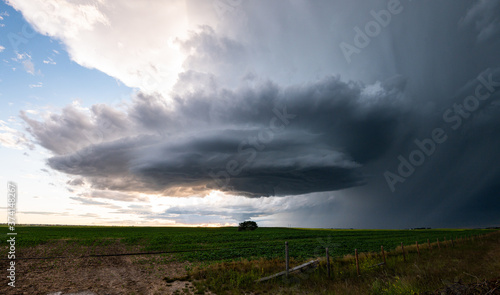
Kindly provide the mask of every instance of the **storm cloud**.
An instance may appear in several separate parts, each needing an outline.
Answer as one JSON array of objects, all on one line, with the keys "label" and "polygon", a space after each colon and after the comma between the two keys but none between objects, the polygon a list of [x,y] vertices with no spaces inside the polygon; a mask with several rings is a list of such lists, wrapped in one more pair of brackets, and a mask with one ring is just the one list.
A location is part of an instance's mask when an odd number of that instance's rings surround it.
[{"label": "storm cloud", "polygon": [[[33,140],[54,154],[47,162],[51,168],[79,179],[71,185],[87,184],[103,198],[134,200],[142,193],[181,197],[204,196],[216,189],[234,197],[298,196],[306,200],[328,195],[336,197],[317,206],[304,206],[275,222],[286,224],[293,219],[304,220],[303,226],[322,227],[359,227],[486,226],[499,225],[500,133],[499,99],[500,75],[500,25],[496,17],[500,11],[499,1],[381,1],[309,1],[272,2],[244,1],[227,12],[211,11],[204,18],[196,1],[187,1],[186,8],[195,21],[181,35],[169,34],[170,40],[182,54],[182,66],[172,73],[161,69],[171,64],[172,55],[162,58],[157,36],[145,29],[137,44],[127,39],[127,50],[99,45],[101,56],[84,55],[88,46],[62,36],[64,32],[47,33],[62,39],[80,59],[138,89],[126,105],[97,104],[87,108],[76,104],[36,119],[25,113],[21,115]],[[158,218],[171,214],[218,215],[221,211],[172,207]],[[236,219],[271,214],[260,208],[228,212]],[[347,43],[353,46],[365,39],[347,59],[340,44]],[[116,66],[115,55],[137,57],[132,63]],[[154,47],[142,57],[137,54],[147,43]],[[98,41],[108,31],[96,28],[94,32]],[[116,15],[106,17],[107,10],[102,8],[103,19],[112,21]],[[391,4],[398,12],[387,16]],[[105,67],[98,63],[106,59]],[[156,73],[148,78],[146,72]]]},{"label": "storm cloud", "polygon": [[404,86],[404,80],[396,78],[384,84],[368,86],[352,82],[343,82],[337,77],[326,77],[320,80],[302,85],[281,87],[268,81],[251,87],[246,84],[235,90],[222,88],[211,94],[198,92],[185,96],[176,96],[168,107],[163,97],[138,94],[126,112],[111,111],[104,107],[94,107],[86,112],[70,105],[59,115],[52,115],[42,122],[33,120],[22,114],[31,132],[43,146],[58,155],[48,160],[50,167],[59,171],[83,177],[95,188],[133,192],[160,193],[167,195],[181,195],[202,194],[214,189],[250,196],[291,195],[342,189],[363,184],[364,177],[359,168],[382,155],[391,145],[398,128],[406,119],[404,112],[407,102],[401,92]]}]

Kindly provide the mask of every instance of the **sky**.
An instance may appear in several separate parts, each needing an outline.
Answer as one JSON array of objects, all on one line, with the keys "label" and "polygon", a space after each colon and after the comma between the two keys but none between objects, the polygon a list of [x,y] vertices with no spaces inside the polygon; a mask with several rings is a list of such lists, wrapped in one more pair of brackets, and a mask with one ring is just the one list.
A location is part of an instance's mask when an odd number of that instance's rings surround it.
[{"label": "sky", "polygon": [[[262,226],[340,228],[486,227],[500,225],[500,23],[500,1],[419,1],[403,0],[345,1],[318,1],[174,0],[170,1],[50,0],[7,0],[0,3],[0,156],[0,177],[7,197],[7,181],[18,183],[17,219],[19,223],[40,224],[131,225],[164,226],[228,226],[250,219]],[[6,201],[0,218],[7,220]]]}]

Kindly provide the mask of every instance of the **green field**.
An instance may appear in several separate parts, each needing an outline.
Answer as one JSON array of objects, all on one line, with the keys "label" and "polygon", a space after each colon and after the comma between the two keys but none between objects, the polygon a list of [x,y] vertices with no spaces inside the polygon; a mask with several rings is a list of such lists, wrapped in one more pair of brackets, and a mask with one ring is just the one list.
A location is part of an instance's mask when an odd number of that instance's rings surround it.
[{"label": "green field", "polygon": [[[134,251],[152,252],[163,251],[188,251],[175,254],[178,260],[185,261],[210,261],[263,258],[282,258],[284,251],[284,242],[288,240],[290,257],[301,260],[324,255],[324,248],[329,247],[332,256],[341,256],[353,253],[355,248],[360,252],[374,252],[379,251],[382,244],[386,250],[395,249],[402,241],[405,245],[414,244],[416,240],[421,244],[426,244],[428,238],[432,242],[440,240],[483,234],[493,230],[471,229],[395,230],[349,230],[325,229],[269,228],[259,228],[255,231],[239,232],[235,227],[213,228],[139,227],[45,226],[16,226],[17,246],[21,257],[23,248],[57,242],[66,244],[65,249],[74,248],[79,245],[91,247],[100,247],[108,245],[117,245],[134,246]],[[5,233],[8,228],[2,227]]]},{"label": "green field", "polygon": [[[473,229],[390,230],[357,230],[278,228],[259,228],[254,231],[240,231],[235,227],[213,228],[57,226],[16,226],[15,265],[19,294],[46,294],[60,290],[71,292],[90,290],[100,294],[207,294],[250,294],[397,294],[409,294],[436,290],[455,282],[470,284],[481,280],[491,280],[492,284],[488,290],[494,289],[500,266],[499,246],[500,236],[498,230]],[[319,258],[319,264],[315,270],[294,273],[289,280],[278,278],[260,283],[254,283],[258,279],[283,271],[285,266],[284,251],[284,241],[289,243],[290,266],[294,267],[307,261]],[[331,262],[331,277],[327,276],[325,247],[330,248]],[[0,251],[6,268],[8,247],[5,239]],[[355,248],[359,250],[359,267],[361,276],[357,275],[356,261],[353,256]],[[386,252],[386,264],[381,268],[382,257],[379,250],[382,244]],[[0,294],[9,294],[11,288],[5,283],[0,286]],[[416,240],[422,245],[418,255],[415,246]],[[399,247],[402,241],[405,246],[405,257]],[[433,243],[431,250],[427,245],[427,238]],[[6,226],[0,226],[5,234],[9,232]],[[452,238],[457,242],[454,246],[449,242]],[[439,248],[436,242],[437,238],[441,242]]]}]

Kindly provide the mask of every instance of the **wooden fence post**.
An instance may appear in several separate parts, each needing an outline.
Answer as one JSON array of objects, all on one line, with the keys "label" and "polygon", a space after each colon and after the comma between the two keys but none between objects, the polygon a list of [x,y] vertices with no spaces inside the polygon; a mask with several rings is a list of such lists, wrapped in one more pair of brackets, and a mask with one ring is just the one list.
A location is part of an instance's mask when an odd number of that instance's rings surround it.
[{"label": "wooden fence post", "polygon": [[381,250],[383,259],[384,265],[386,265],[386,259],[384,250],[383,246],[381,246]]},{"label": "wooden fence post", "polygon": [[418,241],[416,241],[416,245],[418,256],[419,257],[420,257],[420,253],[419,248]]},{"label": "wooden fence post", "polygon": [[285,242],[285,253],[286,269],[286,276],[288,279],[289,273],[289,255],[288,246],[288,242]]},{"label": "wooden fence post", "polygon": [[433,249],[431,247],[430,241],[431,240],[427,239],[428,246],[429,250]]},{"label": "wooden fence post", "polygon": [[403,256],[404,261],[406,262],[405,252],[404,249],[403,242],[401,242],[401,245]]},{"label": "wooden fence post", "polygon": [[330,266],[329,251],[328,247],[326,247],[326,252],[327,268],[327,277],[330,277]]},{"label": "wooden fence post", "polygon": [[438,249],[441,249],[438,237],[437,240]]},{"label": "wooden fence post", "polygon": [[356,248],[355,250],[355,254],[356,266],[357,274],[359,277],[360,273],[359,265],[358,256],[358,252]]}]

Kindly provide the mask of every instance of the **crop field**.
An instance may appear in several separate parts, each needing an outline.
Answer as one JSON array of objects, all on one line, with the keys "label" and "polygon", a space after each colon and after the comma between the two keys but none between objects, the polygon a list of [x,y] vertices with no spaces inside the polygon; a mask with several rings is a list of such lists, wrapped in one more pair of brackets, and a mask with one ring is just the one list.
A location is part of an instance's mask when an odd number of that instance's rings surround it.
[{"label": "crop field", "polygon": [[[286,285],[290,294],[333,293],[371,294],[373,289],[395,288],[401,284],[408,290],[432,290],[442,285],[442,279],[467,277],[464,272],[480,277],[490,278],[492,273],[498,273],[498,234],[494,232],[492,238],[469,238],[473,236],[483,236],[496,230],[468,229],[389,230],[302,229],[296,228],[259,228],[254,231],[238,231],[236,227],[213,228],[57,226],[16,226],[16,291],[25,294],[71,293],[86,290],[101,294],[238,294],[256,290],[265,293],[280,293],[283,287],[283,281],[276,281],[263,284],[254,284],[255,280],[284,270],[284,242],[288,242],[291,267],[312,259],[321,258],[321,264],[315,273],[297,283]],[[380,254],[361,254],[360,266],[365,276],[358,280],[352,258],[355,248],[359,253],[380,252],[381,244],[388,253],[386,272],[380,273],[370,266],[380,262]],[[409,259],[416,259],[415,241],[422,245],[422,256],[417,267],[404,268],[398,247],[403,242]],[[325,280],[325,247],[329,248],[330,255],[334,261],[331,280]],[[8,263],[7,258],[9,250],[5,241],[0,250],[4,263]],[[442,243],[439,251],[426,251],[428,238],[433,244],[432,248],[437,249],[437,238]],[[0,285],[0,294],[11,294],[12,289],[5,284]],[[450,247],[450,239],[456,240],[456,247]],[[405,284],[401,282],[399,274],[405,274]],[[342,280],[352,280],[351,284],[344,284]],[[415,265],[416,260],[405,265]],[[475,264],[476,270],[468,267]],[[9,231],[3,226],[4,233]]]},{"label": "crop field", "polygon": [[[17,226],[17,246],[20,250],[19,256],[22,257],[22,249],[56,242],[63,243],[61,247],[70,251],[78,251],[79,246],[84,246],[92,248],[103,248],[107,245],[123,245],[121,252],[125,249],[134,252],[172,252],[178,260],[191,262],[202,261],[206,262],[211,261],[266,258],[282,258],[284,251],[284,242],[288,241],[289,245],[290,257],[301,260],[324,255],[324,248],[329,247],[332,257],[352,254],[355,248],[360,252],[372,252],[379,251],[382,244],[386,250],[395,249],[402,242],[406,245],[413,244],[417,241],[421,244],[427,243],[427,238],[432,242],[440,240],[483,234],[489,231],[480,229],[383,230],[306,229],[288,228],[258,228],[257,230],[240,232],[235,227],[213,228],[140,227],[43,226]],[[60,250],[55,253],[47,252],[43,255],[65,255]],[[120,254],[110,252],[98,253],[94,252],[91,254]],[[4,247],[2,251],[6,253]]]}]

